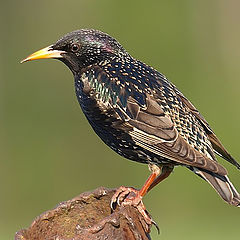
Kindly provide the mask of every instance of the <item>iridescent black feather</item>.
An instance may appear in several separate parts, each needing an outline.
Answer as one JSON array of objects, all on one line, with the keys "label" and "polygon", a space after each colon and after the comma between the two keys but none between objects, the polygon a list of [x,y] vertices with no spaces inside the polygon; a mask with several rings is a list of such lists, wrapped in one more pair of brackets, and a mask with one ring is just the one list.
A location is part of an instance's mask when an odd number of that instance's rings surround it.
[{"label": "iridescent black feather", "polygon": [[168,166],[172,168],[176,165],[184,165],[211,184],[223,199],[229,203],[238,206],[240,202],[240,196],[227,177],[227,170],[217,162],[214,152],[240,169],[240,165],[231,156],[223,146],[207,122],[187,98],[162,74],[138,60],[134,59],[115,39],[106,34],[96,30],[83,29],[68,34],[59,40],[49,48],[49,51],[61,51],[60,59],[70,68],[74,75],[76,94],[81,107],[89,122],[99,137],[118,154],[135,161],[163,166]]}]

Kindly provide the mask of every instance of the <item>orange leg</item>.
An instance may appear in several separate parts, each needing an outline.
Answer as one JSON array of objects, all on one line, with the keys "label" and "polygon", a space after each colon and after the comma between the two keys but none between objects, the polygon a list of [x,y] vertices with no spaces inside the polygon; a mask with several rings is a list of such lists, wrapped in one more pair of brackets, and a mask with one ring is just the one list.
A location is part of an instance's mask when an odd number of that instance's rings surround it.
[{"label": "orange leg", "polygon": [[157,168],[154,172],[153,170],[151,174],[148,178],[142,187],[139,191],[139,194],[142,198],[145,194],[146,196],[146,193],[150,190],[148,190],[158,177],[161,171],[161,169],[157,167]]},{"label": "orange leg", "polygon": [[156,177],[147,190],[147,192],[148,192],[159,183],[165,179],[170,175],[173,170],[173,167],[169,167],[165,166],[167,167],[162,167],[162,169],[161,174]]},{"label": "orange leg", "polygon": [[123,186],[118,189],[113,196],[111,202],[111,207],[116,204],[124,206],[125,205],[130,205],[135,206],[142,215],[147,223],[150,224],[154,223],[153,221],[146,211],[146,209],[142,201],[142,197],[155,186],[160,182],[166,178],[172,172],[173,168],[166,166],[165,166],[161,168],[155,165],[149,165],[149,167],[152,172],[151,174],[141,189],[139,190],[129,187],[125,187]]}]

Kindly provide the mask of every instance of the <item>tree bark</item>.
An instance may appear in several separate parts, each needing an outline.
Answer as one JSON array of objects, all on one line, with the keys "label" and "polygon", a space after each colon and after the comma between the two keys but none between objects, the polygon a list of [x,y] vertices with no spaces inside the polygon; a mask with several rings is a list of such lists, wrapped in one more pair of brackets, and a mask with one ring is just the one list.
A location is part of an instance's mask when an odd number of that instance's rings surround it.
[{"label": "tree bark", "polygon": [[15,240],[95,240],[108,239],[121,240],[125,239],[132,240],[147,240],[151,239],[149,234],[150,232],[150,227],[144,220],[141,214],[137,210],[137,209],[131,206],[118,207],[112,212],[110,205],[111,198],[115,191],[115,189],[109,189],[101,187],[93,191],[83,193],[72,199],[59,204],[55,209],[47,211],[35,219],[29,228],[21,230],[15,234]]}]

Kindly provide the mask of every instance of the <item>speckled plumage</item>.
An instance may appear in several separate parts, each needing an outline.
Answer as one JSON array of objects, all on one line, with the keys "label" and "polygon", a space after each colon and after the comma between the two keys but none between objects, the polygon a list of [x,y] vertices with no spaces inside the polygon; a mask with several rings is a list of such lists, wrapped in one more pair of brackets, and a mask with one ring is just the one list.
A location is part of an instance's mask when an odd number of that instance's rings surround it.
[{"label": "speckled plumage", "polygon": [[[203,128],[192,113],[188,110],[181,99],[174,90],[176,89],[164,76],[150,67],[130,57],[123,61],[116,59],[109,61],[100,62],[97,66],[91,66],[90,68],[84,69],[80,79],[77,76],[76,81],[77,96],[81,97],[82,93],[79,85],[82,80],[92,91],[91,96],[97,100],[97,104],[100,106],[104,105],[108,109],[114,109],[116,118],[127,121],[134,117],[127,106],[128,99],[130,98],[138,104],[142,109],[146,109],[146,97],[151,97],[156,100],[163,110],[164,114],[170,116],[176,128],[181,136],[191,145],[197,150],[207,155],[211,145]],[[85,103],[82,101],[81,105]]]},{"label": "speckled plumage", "polygon": [[177,165],[182,165],[187,167],[210,183],[224,200],[233,205],[240,205],[240,196],[227,177],[227,170],[216,161],[215,152],[219,155],[240,169],[239,164],[233,159],[220,142],[206,121],[195,108],[172,83],[168,81],[166,77],[151,67],[138,60],[134,59],[117,41],[105,33],[95,30],[82,29],[68,34],[49,47],[52,51],[61,51],[61,56],[57,57],[68,66],[74,74],[76,94],[81,107],[89,122],[99,137],[110,147],[119,154],[134,161],[172,168]]}]

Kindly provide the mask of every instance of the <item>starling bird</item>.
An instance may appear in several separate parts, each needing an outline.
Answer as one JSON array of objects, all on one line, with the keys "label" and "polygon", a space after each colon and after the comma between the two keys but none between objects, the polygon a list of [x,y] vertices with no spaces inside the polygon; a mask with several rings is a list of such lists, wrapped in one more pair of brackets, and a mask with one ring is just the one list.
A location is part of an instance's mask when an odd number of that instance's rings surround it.
[{"label": "starling bird", "polygon": [[240,164],[234,160],[221,143],[207,122],[193,105],[165,76],[151,67],[134,58],[122,47],[118,41],[105,33],[96,30],[82,29],[67,34],[54,44],[34,53],[21,62],[24,62],[37,59],[50,58],[58,59],[67,65],[74,75],[76,96],[83,112],[97,135],[113,150],[125,158],[135,161],[148,164],[151,171],[151,175],[140,190],[126,187],[121,187],[117,190],[112,199],[113,206],[117,203],[123,205],[130,204],[136,207],[150,224],[152,221],[148,215],[142,202],[142,197],[151,189],[170,174],[175,166],[180,165],[186,167],[208,182],[227,203],[236,206],[240,206],[240,195],[229,180],[227,176],[227,170],[217,162],[215,153],[240,169]]}]

